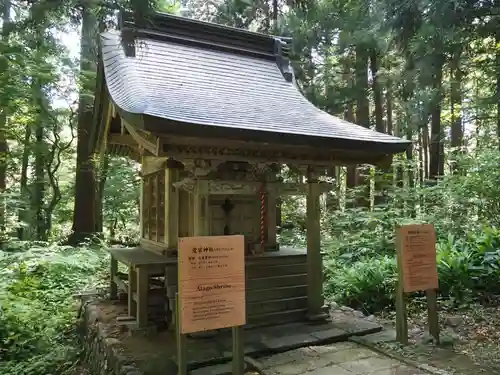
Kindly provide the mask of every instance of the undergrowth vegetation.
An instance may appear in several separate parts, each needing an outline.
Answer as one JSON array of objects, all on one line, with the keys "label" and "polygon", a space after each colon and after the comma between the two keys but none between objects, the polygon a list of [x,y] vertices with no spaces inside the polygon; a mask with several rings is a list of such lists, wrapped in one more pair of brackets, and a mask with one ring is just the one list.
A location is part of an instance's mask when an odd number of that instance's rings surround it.
[{"label": "undergrowth vegetation", "polygon": [[[446,300],[446,305],[458,307],[473,303],[493,304],[500,302],[500,221],[500,169],[500,153],[496,151],[485,151],[459,160],[457,173],[448,175],[436,184],[425,186],[414,186],[390,187],[382,203],[378,203],[373,209],[358,207],[334,211],[324,210],[322,226],[324,234],[325,291],[327,298],[369,314],[394,307],[394,296],[397,277],[394,240],[396,225],[412,223],[430,223],[435,226],[437,234],[437,244],[436,248],[440,286],[440,298]],[[297,202],[291,201],[284,204],[284,217],[287,222],[304,222],[303,214],[296,207]],[[304,236],[282,231],[282,239],[291,243],[304,245]],[[391,174],[382,177],[391,180]]]},{"label": "undergrowth vegetation", "polygon": [[[496,169],[500,162],[500,153],[495,150],[462,159],[460,172],[446,176],[436,184],[425,186],[399,186],[391,184],[383,199],[372,208],[349,205],[340,210],[328,209],[332,196],[325,198],[322,220],[325,274],[325,291],[327,298],[370,314],[393,308],[397,272],[395,258],[394,237],[396,225],[414,222],[434,224],[437,232],[436,250],[440,283],[440,298],[446,301],[446,306],[459,307],[474,303],[490,304],[499,302],[500,290],[500,222],[500,172]],[[88,247],[74,248],[34,242],[11,242],[0,251],[0,375],[15,375],[69,374],[80,356],[75,327],[77,312],[72,294],[83,289],[99,287],[107,270],[106,257],[101,249]],[[305,245],[305,203],[297,198],[289,198],[282,203],[283,224],[280,241],[284,244]],[[382,177],[390,181],[394,176],[387,174]]]},{"label": "undergrowth vegetation", "polygon": [[57,246],[44,243],[14,242],[0,251],[0,375],[21,375],[64,374],[69,372],[77,362],[79,353],[76,330],[77,303],[72,297],[73,293],[88,287],[97,287],[105,271],[102,251],[85,247],[77,248]]}]

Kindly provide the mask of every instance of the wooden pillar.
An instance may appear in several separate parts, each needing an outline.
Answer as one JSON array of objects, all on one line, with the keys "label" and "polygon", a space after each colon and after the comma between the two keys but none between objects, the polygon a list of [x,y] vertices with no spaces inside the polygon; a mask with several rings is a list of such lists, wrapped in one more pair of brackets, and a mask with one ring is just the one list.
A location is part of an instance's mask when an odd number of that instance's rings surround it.
[{"label": "wooden pillar", "polygon": [[118,270],[118,263],[116,259],[111,255],[110,264],[110,299],[112,300],[117,299],[118,293],[117,285],[115,281],[115,277],[116,277]]},{"label": "wooden pillar", "polygon": [[129,316],[136,317],[137,313],[137,306],[136,302],[133,297],[133,295],[137,290],[137,276],[134,267],[130,264],[128,271],[128,310]]},{"label": "wooden pillar", "polygon": [[188,232],[189,236],[194,236],[194,193],[188,193],[188,200],[187,198],[188,204]]},{"label": "wooden pillar", "polygon": [[145,267],[137,267],[136,270],[137,281],[136,282],[137,289],[136,293],[137,297],[137,313],[136,311],[138,328],[143,328],[147,327],[148,323],[148,304],[149,280],[149,276]]},{"label": "wooden pillar", "polygon": [[326,317],[323,307],[324,303],[323,292],[323,270],[321,250],[320,213],[320,187],[318,181],[318,175],[309,169],[307,177],[308,188],[307,197],[307,258],[308,292],[308,318],[312,320],[323,319]]},{"label": "wooden pillar", "polygon": [[185,190],[180,188],[178,189],[179,205],[179,237],[189,237],[191,232],[189,227],[190,209],[190,194]]},{"label": "wooden pillar", "polygon": [[192,198],[193,204],[193,236],[209,236],[209,206],[208,197],[209,199],[208,180],[197,179]]},{"label": "wooden pillar", "polygon": [[165,243],[169,249],[176,249],[178,244],[179,226],[179,193],[177,188],[173,184],[179,180],[179,173],[178,169],[172,168],[167,168],[165,171],[165,183],[164,206],[165,210],[164,215],[164,225],[165,227],[164,231]]}]

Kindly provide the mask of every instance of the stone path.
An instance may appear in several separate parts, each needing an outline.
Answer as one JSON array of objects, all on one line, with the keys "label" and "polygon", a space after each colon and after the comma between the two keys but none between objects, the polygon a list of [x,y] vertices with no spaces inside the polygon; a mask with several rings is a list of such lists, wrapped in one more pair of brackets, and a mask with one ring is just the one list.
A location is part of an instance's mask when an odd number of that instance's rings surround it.
[{"label": "stone path", "polygon": [[[262,368],[260,372],[264,375],[425,375],[429,373],[377,353],[359,344],[348,342],[341,342],[335,344],[320,346],[305,347],[258,359],[257,361]],[[216,375],[227,374],[230,370],[229,364],[223,365],[206,367],[192,371],[190,375]]]},{"label": "stone path", "polygon": [[377,353],[357,344],[348,342],[343,342],[330,345],[302,348],[261,359],[265,373],[269,375],[369,375],[425,375],[427,373],[415,368],[410,367],[396,360]]}]

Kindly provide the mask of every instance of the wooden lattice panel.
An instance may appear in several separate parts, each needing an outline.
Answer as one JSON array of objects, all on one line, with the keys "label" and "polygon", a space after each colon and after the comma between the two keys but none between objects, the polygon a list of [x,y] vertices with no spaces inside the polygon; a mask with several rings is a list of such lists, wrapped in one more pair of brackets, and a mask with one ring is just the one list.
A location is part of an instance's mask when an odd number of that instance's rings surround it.
[{"label": "wooden lattice panel", "polygon": [[143,176],[143,205],[142,209],[143,225],[143,233],[142,237],[153,241],[160,242],[164,241],[164,234],[165,228],[164,224],[165,202],[165,173],[162,169],[158,171],[147,175]]},{"label": "wooden lattice panel", "polygon": [[156,176],[157,193],[156,198],[157,214],[156,218],[157,228],[157,242],[164,242],[165,236],[165,171],[160,171]]},{"label": "wooden lattice panel", "polygon": [[151,224],[149,219],[150,219],[149,211],[150,209],[150,196],[151,182],[148,176],[144,176],[143,180],[143,184],[142,211],[141,213],[143,222],[143,229],[142,238],[150,238],[150,228]]}]

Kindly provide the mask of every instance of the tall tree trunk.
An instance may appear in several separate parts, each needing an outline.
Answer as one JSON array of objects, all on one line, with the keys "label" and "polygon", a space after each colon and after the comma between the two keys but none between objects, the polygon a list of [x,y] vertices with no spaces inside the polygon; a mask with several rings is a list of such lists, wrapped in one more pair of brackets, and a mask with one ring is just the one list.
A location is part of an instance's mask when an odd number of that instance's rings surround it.
[{"label": "tall tree trunk", "polygon": [[96,233],[97,228],[95,208],[96,208],[95,200],[97,196],[97,184],[95,176],[95,168],[89,144],[89,135],[93,126],[92,121],[92,101],[89,97],[94,88],[94,82],[86,77],[89,72],[95,72],[96,66],[96,56],[94,56],[96,33],[98,26],[97,20],[91,9],[85,7],[82,11],[82,21],[80,67],[80,72],[81,88],[79,100],[77,134],[78,133],[75,187],[75,200],[72,233],[69,242],[75,244]]},{"label": "tall tree trunk", "polygon": [[372,89],[374,101],[375,119],[375,129],[380,132],[385,133],[386,129],[383,119],[383,99],[381,87],[379,83],[378,70],[379,72],[379,53],[376,48],[371,48],[370,53],[370,66],[372,78]]},{"label": "tall tree trunk", "polygon": [[[369,128],[370,126],[370,120],[368,90],[369,83],[368,78],[368,66],[369,54],[365,45],[357,45],[356,48],[355,69],[356,85],[356,123],[364,127]],[[358,167],[358,184],[361,190],[356,203],[361,206],[368,207],[370,206],[370,192],[369,169],[365,167]]]},{"label": "tall tree trunk", "polygon": [[[8,149],[7,137],[6,132],[9,101],[8,98],[0,101],[0,231],[1,233],[5,232],[6,209],[4,195],[7,186],[6,183],[7,165]],[[3,46],[7,45],[11,28],[10,27],[10,20],[11,4],[10,0],[3,0],[3,12],[2,16],[3,22],[1,36]],[[8,72],[8,59],[4,57],[4,68],[2,73],[0,70],[0,85],[6,88],[9,75]],[[5,92],[2,96],[6,96]],[[0,55],[2,55],[1,51],[0,49]]]},{"label": "tall tree trunk", "polygon": [[394,130],[393,119],[393,101],[392,94],[393,96],[392,87],[392,83],[389,79],[387,83],[386,98],[386,126],[387,134],[392,135],[393,135]]},{"label": "tall tree trunk", "polygon": [[[461,148],[463,144],[463,137],[462,114],[461,104],[462,104],[461,82],[463,75],[460,68],[460,54],[458,51],[456,57],[452,60],[450,93],[451,117],[451,147],[455,149],[454,152],[455,158],[459,156]],[[457,165],[456,162],[452,164],[452,172],[457,171]]]},{"label": "tall tree trunk", "polygon": [[[38,117],[36,126],[35,135],[35,164],[34,169],[35,181],[33,193],[33,212],[35,213],[36,239],[42,241],[46,241],[48,238],[45,223],[44,207],[45,203],[45,155],[44,130],[43,118]],[[43,95],[40,89],[40,94]]]},{"label": "tall tree trunk", "polygon": [[423,171],[424,181],[429,179],[429,129],[427,124],[425,124],[422,128],[422,145],[423,151],[422,149],[423,157]]},{"label": "tall tree trunk", "polygon": [[[408,169],[408,186],[411,188],[415,186],[415,182],[414,169],[411,165]],[[412,127],[410,123],[408,123],[406,127],[406,137],[409,141],[413,141],[413,137],[414,133]],[[413,146],[410,146],[406,151],[406,159],[410,164],[413,160]]]},{"label": "tall tree trunk", "polygon": [[[379,73],[379,51],[375,48],[370,48],[370,67],[372,78],[372,89],[374,101],[375,119],[375,129],[380,132],[385,133],[386,129],[383,118],[384,118],[383,107],[383,98],[381,86],[379,83],[378,71]],[[374,204],[382,204],[385,200],[385,191],[390,182],[386,178],[386,173],[390,173],[390,169],[382,170],[375,169],[375,179]]]},{"label": "tall tree trunk", "polygon": [[278,9],[279,11],[278,4],[278,0],[272,0],[272,18],[273,22],[272,23],[272,27],[275,29],[277,29],[278,23]]},{"label": "tall tree trunk", "polygon": [[99,177],[98,192],[96,201],[96,206],[95,211],[97,216],[96,221],[97,232],[102,234],[103,230],[103,205],[104,193],[106,181],[108,175],[109,167],[109,158],[107,154],[103,156],[104,159],[102,165],[99,172]]},{"label": "tall tree trunk", "polygon": [[418,136],[418,149],[419,165],[418,172],[420,183],[423,183],[424,179],[424,151],[423,153],[424,147],[423,148],[424,140],[424,134],[423,127],[421,127]]},{"label": "tall tree trunk", "polygon": [[369,102],[368,95],[368,55],[367,50],[363,45],[358,45],[356,48],[355,71],[356,87],[356,123],[366,128],[369,128],[370,124]]},{"label": "tall tree trunk", "polygon": [[[354,86],[352,77],[351,68],[351,56],[344,57],[343,66],[343,78],[346,84],[349,89],[349,94],[353,91]],[[356,122],[354,107],[354,103],[350,94],[345,105],[344,114],[344,119],[349,122],[354,123]],[[356,166],[349,165],[347,168],[346,179],[346,184],[347,188],[352,188],[356,186],[357,179],[356,172]]]},{"label": "tall tree trunk", "polygon": [[[496,86],[496,90],[495,94],[497,103],[496,124],[498,148],[500,151],[500,50],[497,48],[500,44],[500,28],[496,27],[495,30],[495,46],[497,46],[495,56],[495,64]],[[500,10],[500,1],[496,0],[495,3],[495,8]]]},{"label": "tall tree trunk", "polygon": [[435,60],[435,71],[433,75],[433,81],[434,97],[432,102],[431,119],[431,133],[430,156],[430,168],[429,173],[431,179],[437,179],[438,176],[441,175],[444,168],[444,160],[442,140],[441,117],[442,85],[442,80],[444,57],[439,54]]},{"label": "tall tree trunk", "polygon": [[[409,109],[411,101],[414,95],[415,89],[415,82],[414,78],[415,70],[415,62],[413,57],[409,50],[405,50],[405,71],[407,78],[403,81],[402,99],[405,108],[404,113],[405,129],[406,137],[409,141],[413,141],[413,136],[414,130],[412,126],[412,114]],[[408,181],[408,185],[410,188],[414,186],[413,168],[407,168]],[[410,163],[413,159],[413,148],[411,145],[406,151],[406,160]],[[399,173],[403,179],[404,177],[404,172]],[[403,184],[403,180],[399,180],[402,187]]]},{"label": "tall tree trunk", "polygon": [[28,187],[28,173],[29,159],[31,152],[31,148],[30,143],[32,130],[30,124],[28,124],[25,129],[25,135],[23,145],[23,151],[21,165],[20,188],[20,194],[22,202],[22,207],[18,214],[18,218],[19,226],[17,231],[19,240],[25,240],[27,236],[26,235],[26,229],[25,225],[29,222],[28,214],[29,212],[28,208],[30,204],[31,199],[30,194]]},{"label": "tall tree trunk", "polygon": [[[397,165],[396,167],[395,165],[394,176],[394,182],[397,187],[402,188],[403,188],[404,184],[404,169],[400,166],[402,165]],[[404,113],[399,113],[398,117],[397,115],[398,120],[395,124],[394,131],[394,135],[398,137],[403,137],[402,124],[401,118],[402,119],[406,118],[404,111],[404,110],[401,111]],[[401,162],[402,160],[402,155],[398,155],[398,161]]]}]

